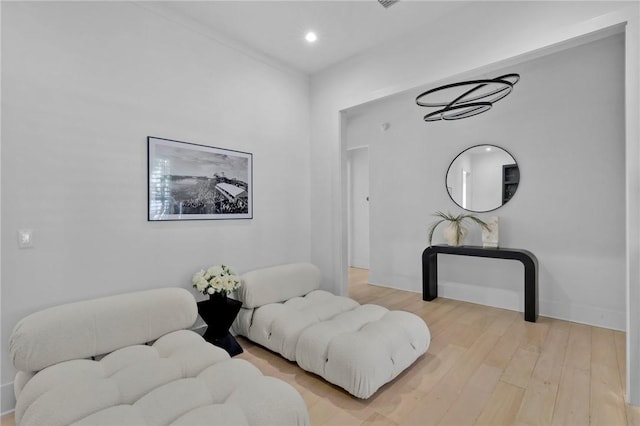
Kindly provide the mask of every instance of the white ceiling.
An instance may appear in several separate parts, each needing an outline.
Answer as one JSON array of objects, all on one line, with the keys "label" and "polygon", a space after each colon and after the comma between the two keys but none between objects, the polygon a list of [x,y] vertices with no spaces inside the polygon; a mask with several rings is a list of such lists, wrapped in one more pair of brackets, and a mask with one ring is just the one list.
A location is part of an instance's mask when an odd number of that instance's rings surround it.
[{"label": "white ceiling", "polygon": [[[270,1],[183,1],[161,2],[160,7],[184,19],[194,21],[217,34],[293,68],[308,74],[312,74],[385,42],[421,28],[428,28],[429,23],[469,3],[461,1],[426,1],[402,0],[386,9],[375,0],[332,1],[324,0]],[[318,42],[309,45],[303,38],[309,29],[318,33]],[[426,39],[425,43],[435,42]]]}]

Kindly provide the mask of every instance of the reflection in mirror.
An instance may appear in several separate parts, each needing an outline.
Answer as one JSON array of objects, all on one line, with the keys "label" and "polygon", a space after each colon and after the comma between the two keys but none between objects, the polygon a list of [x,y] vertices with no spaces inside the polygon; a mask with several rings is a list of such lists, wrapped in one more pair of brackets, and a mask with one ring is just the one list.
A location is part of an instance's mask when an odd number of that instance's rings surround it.
[{"label": "reflection in mirror", "polygon": [[475,212],[485,212],[497,209],[509,201],[516,191],[519,183],[519,168],[514,158],[505,150],[493,145],[479,145],[467,149],[461,153],[452,161],[447,172],[446,181],[447,190],[452,200],[463,209]]}]

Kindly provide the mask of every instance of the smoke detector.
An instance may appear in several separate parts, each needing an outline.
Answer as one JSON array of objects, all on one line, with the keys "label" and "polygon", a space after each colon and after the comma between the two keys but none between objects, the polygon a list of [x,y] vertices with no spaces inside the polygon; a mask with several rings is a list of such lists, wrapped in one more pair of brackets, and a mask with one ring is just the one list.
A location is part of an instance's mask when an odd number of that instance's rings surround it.
[{"label": "smoke detector", "polygon": [[378,0],[378,1],[383,7],[388,8],[398,2],[400,0]]}]

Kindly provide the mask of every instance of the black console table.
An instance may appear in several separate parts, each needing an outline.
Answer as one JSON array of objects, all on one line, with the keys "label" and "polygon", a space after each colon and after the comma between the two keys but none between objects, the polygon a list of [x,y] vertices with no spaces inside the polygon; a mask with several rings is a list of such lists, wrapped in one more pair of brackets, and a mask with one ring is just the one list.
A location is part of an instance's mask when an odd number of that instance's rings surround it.
[{"label": "black console table", "polygon": [[423,300],[428,301],[434,300],[438,296],[437,285],[437,254],[449,254],[491,258],[519,260],[524,266],[524,320],[531,322],[535,322],[538,316],[538,262],[536,257],[531,252],[521,249],[497,248],[485,248],[477,246],[462,246],[434,245],[426,248],[423,252],[422,257],[423,291]]}]

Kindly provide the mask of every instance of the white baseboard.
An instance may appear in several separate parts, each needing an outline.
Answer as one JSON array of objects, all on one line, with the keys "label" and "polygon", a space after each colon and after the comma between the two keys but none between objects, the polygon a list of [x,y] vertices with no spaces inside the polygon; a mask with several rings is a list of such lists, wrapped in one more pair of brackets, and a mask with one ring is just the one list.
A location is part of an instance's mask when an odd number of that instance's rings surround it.
[{"label": "white baseboard", "polygon": [[[552,300],[539,299],[539,315],[552,318],[622,331],[626,331],[626,316],[625,312],[604,309],[599,307],[578,304],[571,302],[566,303]],[[472,285],[452,282],[441,282],[438,286],[438,295],[442,297],[522,312],[524,311],[524,299],[523,290],[520,292],[496,288],[480,287]]]},{"label": "white baseboard", "polygon": [[15,407],[15,401],[13,381],[0,386],[0,415],[8,414],[14,411]]},{"label": "white baseboard", "polygon": [[352,258],[350,264],[351,267],[359,268],[364,269],[369,269],[369,263],[368,259],[360,258]]},{"label": "white baseboard", "polygon": [[[415,277],[409,276],[394,275],[376,274],[375,271],[369,270],[369,282],[370,284],[382,287],[393,288],[401,290],[413,292],[418,292],[414,289],[416,281]],[[391,282],[395,284],[393,286],[386,284]]]},{"label": "white baseboard", "polygon": [[544,300],[540,300],[540,315],[553,318],[581,323],[593,326],[616,330],[626,332],[626,313],[589,306],[572,303],[566,304],[555,301]]},{"label": "white baseboard", "polygon": [[[626,312],[610,310],[597,307],[568,302],[539,299],[539,315],[552,318],[574,322],[621,331],[626,331]],[[524,288],[518,291],[514,290],[487,287],[454,282],[440,281],[438,285],[438,296],[441,297],[521,312],[524,312]],[[379,282],[397,282],[397,286],[380,285],[407,291],[416,291],[409,288],[415,287],[415,281],[408,280],[404,277],[379,277],[370,275],[369,279],[372,284]]]},{"label": "white baseboard", "polygon": [[524,310],[524,302],[523,297],[517,291],[495,288],[489,288],[485,287],[453,282],[441,282],[438,286],[438,296],[451,299],[457,300],[521,312]]}]

